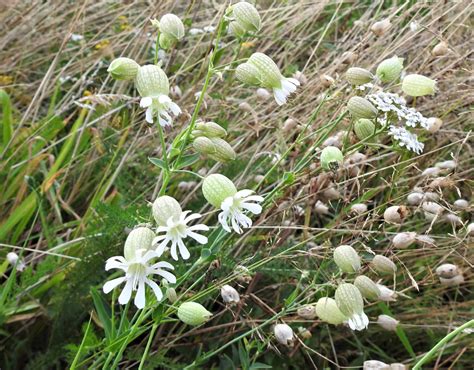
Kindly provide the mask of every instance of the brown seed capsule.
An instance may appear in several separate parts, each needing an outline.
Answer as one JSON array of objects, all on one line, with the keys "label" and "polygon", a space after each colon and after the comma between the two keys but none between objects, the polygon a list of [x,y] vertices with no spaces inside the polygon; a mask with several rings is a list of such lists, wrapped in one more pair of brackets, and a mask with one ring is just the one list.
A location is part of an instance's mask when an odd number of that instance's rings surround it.
[{"label": "brown seed capsule", "polygon": [[317,316],[316,312],[316,308],[315,305],[306,305],[299,308],[298,307],[297,313],[301,318],[308,319],[313,319]]},{"label": "brown seed capsule", "polygon": [[408,211],[407,207],[403,206],[392,206],[387,208],[384,213],[384,220],[389,223],[397,224],[401,224],[403,221],[408,215]]},{"label": "brown seed capsule", "polygon": [[352,64],[357,58],[357,54],[351,51],[346,51],[348,52],[344,52],[341,56],[341,62],[344,64]]},{"label": "brown seed capsule", "polygon": [[457,275],[459,275],[459,270],[457,266],[453,264],[447,263],[445,263],[436,268],[435,273],[440,277],[447,279],[452,278]]},{"label": "brown seed capsule", "polygon": [[320,215],[325,215],[329,213],[329,209],[324,203],[319,200],[318,200],[315,205],[314,208],[315,208],[315,212]]},{"label": "brown seed capsule", "polygon": [[298,124],[297,123],[294,119],[290,118],[288,118],[285,122],[282,128],[282,129],[285,133],[289,133],[290,132],[295,128],[296,128]]},{"label": "brown seed capsule", "polygon": [[449,49],[447,43],[443,41],[442,41],[439,43],[433,48],[432,53],[435,56],[441,56],[446,55],[449,51]]},{"label": "brown seed capsule", "polygon": [[434,133],[438,131],[442,127],[443,123],[443,122],[440,118],[434,117],[429,117],[427,123],[429,132]]},{"label": "brown seed capsule", "polygon": [[467,227],[466,230],[468,236],[474,236],[474,223],[470,223]]},{"label": "brown seed capsule", "polygon": [[450,278],[448,278],[448,279],[440,277],[440,283],[445,286],[452,287],[457,286],[463,283],[464,282],[464,278],[462,274],[460,274]]},{"label": "brown seed capsule", "polygon": [[381,36],[387,32],[390,28],[391,27],[391,23],[389,19],[388,18],[384,19],[384,20],[376,22],[371,26],[370,30],[377,36]]},{"label": "brown seed capsule", "polygon": [[334,84],[335,80],[331,76],[324,74],[320,76],[320,81],[323,87],[328,88],[332,86]]},{"label": "brown seed capsule", "polygon": [[362,203],[359,203],[352,205],[350,211],[351,209],[351,213],[355,214],[359,214],[359,215],[364,213],[367,212],[368,207],[367,206],[367,205]]}]

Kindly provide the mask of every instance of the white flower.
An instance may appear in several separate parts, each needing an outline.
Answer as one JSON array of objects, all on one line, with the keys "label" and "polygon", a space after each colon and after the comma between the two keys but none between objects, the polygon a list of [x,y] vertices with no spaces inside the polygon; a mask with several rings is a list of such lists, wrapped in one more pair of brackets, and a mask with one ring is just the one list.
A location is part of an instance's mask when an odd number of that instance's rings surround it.
[{"label": "white flower", "polygon": [[369,321],[367,315],[363,312],[360,313],[354,313],[347,321],[347,323],[352,330],[356,330],[360,331],[365,329],[368,327]]},{"label": "white flower", "polygon": [[297,79],[293,78],[287,78],[282,76],[281,80],[280,81],[281,86],[277,88],[273,88],[273,93],[277,104],[281,106],[287,102],[287,97],[292,93],[296,91],[298,85],[300,87],[300,83]]},{"label": "white flower", "polygon": [[405,146],[408,149],[418,154],[423,153],[424,144],[418,141],[417,135],[409,132],[409,131],[402,127],[397,127],[390,124],[389,131],[389,135],[394,137],[394,139],[398,140],[401,147]]},{"label": "white flower", "polygon": [[24,263],[15,252],[9,252],[6,257],[7,260],[9,264],[17,268],[15,269],[20,272],[24,270],[26,267],[26,265]]},{"label": "white flower", "polygon": [[134,303],[137,308],[141,309],[145,307],[145,284],[151,287],[158,301],[162,299],[163,295],[161,290],[157,284],[148,278],[149,275],[158,275],[162,277],[169,283],[176,283],[176,277],[171,273],[163,269],[168,269],[173,270],[174,268],[169,262],[160,262],[150,265],[150,260],[160,255],[154,251],[139,249],[132,260],[128,260],[121,256],[110,257],[106,262],[105,270],[116,269],[120,269],[125,272],[125,276],[113,279],[105,283],[103,287],[104,293],[108,293],[125,281],[125,285],[117,301],[122,305],[129,302],[133,291],[137,291],[135,296]]},{"label": "white flower", "polygon": [[170,111],[172,115],[177,116],[181,113],[181,110],[177,104],[173,102],[167,95],[161,94],[160,95],[143,97],[140,101],[140,107],[147,108],[146,113],[146,120],[149,124],[154,122],[154,117],[157,117],[159,124],[163,127],[172,125],[172,118],[169,113]]},{"label": "white flower", "polygon": [[188,31],[189,33],[189,34],[193,36],[196,35],[204,33],[204,30],[199,28],[192,28]]},{"label": "white flower", "polygon": [[82,41],[84,38],[84,36],[79,34],[74,34],[73,32],[70,37],[71,41],[76,42]]},{"label": "white flower", "polygon": [[180,214],[176,221],[172,216],[168,219],[165,226],[159,226],[157,229],[157,233],[165,233],[162,235],[158,236],[153,240],[153,244],[161,242],[156,249],[156,252],[160,255],[162,254],[169,243],[171,242],[170,252],[173,259],[178,261],[178,247],[179,249],[179,253],[184,260],[189,259],[190,254],[183,241],[184,238],[190,237],[201,244],[206,244],[208,241],[207,237],[196,233],[195,231],[208,231],[209,229],[206,225],[200,224],[189,226],[186,223],[201,217],[201,215],[196,213],[188,216],[191,211],[185,211]]},{"label": "white flower", "polygon": [[259,204],[251,203],[252,202],[258,203],[264,201],[263,197],[256,195],[251,195],[254,191],[246,189],[237,192],[232,196],[227,197],[222,203],[221,206],[222,212],[218,215],[218,219],[226,232],[232,232],[228,224],[228,220],[230,219],[233,230],[240,235],[243,232],[241,226],[244,228],[248,228],[252,226],[252,221],[249,217],[245,215],[243,211],[246,210],[256,215],[261,214],[262,208]]}]

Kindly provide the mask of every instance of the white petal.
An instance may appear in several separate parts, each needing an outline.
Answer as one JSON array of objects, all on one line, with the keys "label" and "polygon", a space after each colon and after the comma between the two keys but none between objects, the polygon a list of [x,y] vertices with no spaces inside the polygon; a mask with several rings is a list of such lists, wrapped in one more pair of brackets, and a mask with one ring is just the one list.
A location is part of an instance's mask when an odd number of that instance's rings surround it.
[{"label": "white petal", "polygon": [[153,101],[151,97],[143,97],[140,101],[140,107],[142,108],[146,108],[151,106]]},{"label": "white petal", "polygon": [[145,281],[147,285],[149,285],[152,289],[158,301],[161,301],[163,297],[162,291],[161,290],[157,284],[154,281],[147,279]]},{"label": "white petal", "polygon": [[243,232],[239,225],[239,224],[234,216],[233,218],[232,216],[231,220],[232,226],[234,230],[237,234],[241,234]]},{"label": "white petal", "polygon": [[186,223],[187,223],[192,220],[194,220],[200,218],[201,218],[201,214],[195,213],[193,214],[192,214],[185,218],[184,219],[183,221]]},{"label": "white petal", "polygon": [[145,286],[144,281],[140,281],[138,285],[138,288],[137,292],[135,296],[134,303],[137,308],[142,309],[145,307]]},{"label": "white petal", "polygon": [[233,196],[236,198],[237,198],[241,199],[249,196],[255,192],[253,190],[245,189],[244,189],[239,191]]},{"label": "white petal", "polygon": [[196,224],[198,225],[193,225],[189,227],[188,228],[189,231],[208,231],[209,229],[210,228],[206,225],[202,224]]},{"label": "white petal", "polygon": [[286,79],[281,81],[282,87],[283,89],[289,93],[292,93],[296,91],[296,86],[287,80]]},{"label": "white petal", "polygon": [[265,199],[261,196],[255,195],[251,195],[253,196],[249,196],[242,200],[245,202],[252,201],[259,202],[263,202],[264,200]]},{"label": "white petal", "polygon": [[163,94],[161,94],[160,96],[159,94],[158,100],[160,104],[172,103],[170,102],[172,102],[170,98],[167,96]]},{"label": "white petal", "polygon": [[221,204],[221,209],[224,211],[228,211],[232,205],[233,205],[234,201],[233,197],[227,197]]},{"label": "white petal", "polygon": [[103,291],[106,295],[107,294],[115,288],[126,280],[126,279],[125,275],[124,277],[120,277],[106,282],[103,287]]},{"label": "white petal", "polygon": [[227,222],[227,213],[225,212],[221,212],[218,216],[218,220],[219,222],[222,226],[225,231],[230,232],[231,232],[231,230]]},{"label": "white petal", "polygon": [[278,105],[284,105],[286,102],[286,95],[283,90],[279,89],[275,89],[273,90],[275,99]]},{"label": "white petal", "polygon": [[288,81],[293,84],[297,86],[300,86],[300,82],[297,79],[293,78],[286,78],[286,81]]},{"label": "white petal", "polygon": [[172,102],[170,102],[169,105],[169,107],[172,113],[176,116],[177,116],[182,112],[180,108],[176,103]]},{"label": "white petal", "polygon": [[129,301],[131,297],[133,285],[133,281],[132,279],[128,279],[118,299],[118,302],[123,305],[129,302]]},{"label": "white petal", "polygon": [[181,239],[179,240],[178,241],[179,251],[182,258],[185,260],[189,259],[190,255],[190,253],[186,247]]},{"label": "white petal", "polygon": [[262,206],[258,205],[260,204],[246,203],[241,203],[241,206],[242,208],[247,210],[256,215],[260,214],[262,210]]},{"label": "white petal", "polygon": [[172,244],[170,248],[170,253],[172,258],[176,261],[178,261],[177,246],[177,240],[172,240]]},{"label": "white petal", "polygon": [[153,119],[153,111],[151,107],[149,108],[147,108],[145,116],[146,120],[148,123],[152,123],[154,122]]},{"label": "white petal", "polygon": [[174,266],[170,263],[168,262],[163,261],[156,263],[150,267],[157,269],[160,268],[165,268],[169,269],[174,270]]},{"label": "white petal", "polygon": [[156,276],[157,275],[159,275],[161,276],[170,283],[172,284],[176,283],[176,278],[173,274],[169,272],[164,270],[159,269],[155,271]]},{"label": "white petal", "polygon": [[187,231],[187,235],[195,240],[202,245],[207,244],[208,240],[208,238],[202,235],[195,233],[191,231]]}]

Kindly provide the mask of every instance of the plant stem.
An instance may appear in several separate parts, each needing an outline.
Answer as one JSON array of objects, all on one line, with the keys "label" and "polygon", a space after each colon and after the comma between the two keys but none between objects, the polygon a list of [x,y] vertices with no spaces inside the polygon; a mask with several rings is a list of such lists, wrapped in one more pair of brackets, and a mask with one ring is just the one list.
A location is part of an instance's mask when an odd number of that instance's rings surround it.
[{"label": "plant stem", "polygon": [[163,160],[165,164],[165,172],[163,176],[163,181],[159,192],[159,196],[160,196],[164,195],[167,186],[169,182],[171,173],[170,172],[168,156],[166,146],[165,139],[164,141],[163,129],[159,123],[158,126],[158,131],[162,150],[162,154]]},{"label": "plant stem", "polygon": [[474,320],[470,320],[447,335],[442,339],[427,353],[417,362],[413,368],[413,370],[419,370],[423,364],[430,360],[441,347],[452,340],[456,336],[465,329],[472,327],[474,327]]},{"label": "plant stem", "polygon": [[148,355],[148,353],[152,343],[154,335],[158,327],[158,322],[155,322],[153,325],[152,329],[149,336],[145,349],[140,362],[138,370],[142,370],[145,362]]}]

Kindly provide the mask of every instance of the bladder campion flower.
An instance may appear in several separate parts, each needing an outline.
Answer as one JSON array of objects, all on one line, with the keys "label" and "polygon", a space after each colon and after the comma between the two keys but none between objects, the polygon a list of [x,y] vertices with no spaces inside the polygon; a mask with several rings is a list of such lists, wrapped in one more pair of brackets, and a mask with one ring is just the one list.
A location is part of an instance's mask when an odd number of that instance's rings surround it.
[{"label": "bladder campion flower", "polygon": [[337,306],[344,315],[348,317],[348,325],[353,330],[362,330],[367,328],[369,321],[367,316],[363,310],[363,299],[359,289],[355,285],[348,283],[343,283],[338,286],[335,293],[335,298]]},{"label": "bladder campion flower", "polygon": [[184,37],[185,31],[184,26],[180,18],[173,14],[166,14],[161,17],[160,21],[155,19],[151,20],[152,25],[158,29],[160,33],[159,38],[159,42],[161,47],[167,50],[170,46]]},{"label": "bladder campion flower", "polygon": [[157,234],[164,233],[156,237],[153,241],[154,246],[159,243],[155,251],[160,255],[164,252],[165,248],[171,243],[170,253],[174,260],[178,260],[178,248],[180,256],[184,259],[189,259],[190,254],[183,241],[185,238],[189,237],[201,244],[206,244],[208,240],[205,236],[196,233],[196,231],[208,231],[209,229],[205,224],[199,224],[190,226],[186,225],[191,221],[199,218],[202,216],[196,213],[190,214],[191,211],[182,211],[181,207],[177,201],[173,198],[168,196],[162,196],[157,198],[153,204],[152,209],[153,215],[158,225]]},{"label": "bladder campion flower", "polygon": [[229,6],[226,12],[226,18],[230,19],[229,28],[229,32],[234,35],[240,37],[244,36],[246,32],[247,33],[251,33],[259,31],[261,27],[261,19],[259,14],[255,7],[251,4],[247,2],[243,1]]},{"label": "bladder campion flower", "polygon": [[238,191],[230,179],[220,174],[213,174],[206,177],[202,186],[202,190],[205,198],[213,206],[222,210],[218,217],[218,219],[222,226],[227,232],[231,232],[228,222],[230,220],[233,230],[237,233],[242,233],[242,228],[248,228],[252,226],[252,221],[248,216],[244,214],[245,210],[257,215],[261,213],[262,207],[258,203],[262,202],[264,198],[257,195],[251,195],[254,191],[246,189]]},{"label": "bladder campion flower", "polygon": [[[176,277],[171,273],[165,269],[173,270],[174,268],[169,262],[159,262],[152,264],[149,262],[160,255],[151,249],[153,243],[145,233],[149,234],[151,230],[144,228],[139,228],[130,233],[127,239],[129,241],[128,246],[124,251],[128,258],[120,256],[116,256],[109,258],[106,262],[105,270],[118,269],[125,271],[125,276],[113,279],[105,283],[103,287],[104,293],[108,293],[121,284],[125,282],[125,285],[117,301],[122,305],[128,303],[131,298],[133,290],[137,292],[133,301],[137,308],[141,309],[145,307],[145,284],[151,287],[158,301],[162,299],[163,295],[161,290],[157,284],[148,277],[152,275],[158,275],[165,279],[168,283],[176,283]],[[137,249],[133,252],[131,245],[135,246]]]},{"label": "bladder campion flower", "polygon": [[172,118],[170,113],[175,116],[179,115],[182,112],[178,105],[169,98],[169,83],[168,78],[164,72],[159,66],[153,65],[147,65],[139,67],[136,78],[136,87],[142,98],[139,105],[143,108],[147,108],[146,115],[146,122],[153,123],[155,118],[157,118],[160,125],[164,127],[172,125]]}]

